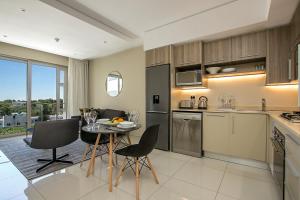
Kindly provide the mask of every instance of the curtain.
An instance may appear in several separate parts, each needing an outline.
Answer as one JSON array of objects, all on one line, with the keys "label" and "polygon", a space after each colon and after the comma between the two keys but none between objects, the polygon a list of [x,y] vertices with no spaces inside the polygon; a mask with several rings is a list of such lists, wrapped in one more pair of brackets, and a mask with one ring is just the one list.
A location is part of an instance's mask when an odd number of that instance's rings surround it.
[{"label": "curtain", "polygon": [[87,108],[88,106],[88,61],[84,61],[71,58],[69,58],[68,69],[68,117],[74,116],[80,114],[79,109],[80,108]]}]

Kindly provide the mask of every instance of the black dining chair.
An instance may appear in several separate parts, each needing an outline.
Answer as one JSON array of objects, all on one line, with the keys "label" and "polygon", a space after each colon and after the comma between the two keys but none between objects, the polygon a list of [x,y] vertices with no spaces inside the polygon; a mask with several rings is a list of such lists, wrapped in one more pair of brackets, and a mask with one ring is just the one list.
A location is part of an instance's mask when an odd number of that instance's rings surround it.
[{"label": "black dining chair", "polygon": [[[143,167],[145,167],[151,170],[152,174],[154,177],[156,183],[159,184],[159,182],[155,171],[148,156],[153,150],[156,144],[158,139],[159,125],[155,125],[148,127],[143,134],[138,144],[131,145],[121,149],[115,151],[116,154],[120,155],[125,156],[125,158],[121,166],[118,176],[117,175],[115,186],[117,187],[119,183],[119,180],[123,174],[123,173],[127,168],[131,168],[134,172],[136,177],[136,199],[139,199],[139,187],[140,173]],[[135,168],[133,167],[135,164]]]},{"label": "black dining chair", "polygon": [[63,120],[59,120],[40,122],[36,122],[33,129],[32,137],[23,138],[24,140],[31,148],[38,149],[52,149],[52,159],[38,159],[37,162],[45,162],[47,163],[36,170],[37,173],[44,169],[48,166],[56,162],[60,163],[73,164],[73,161],[67,161],[62,159],[70,155],[68,154],[58,157],[57,156],[57,148],[65,146],[72,143],[78,139],[79,131],[79,120],[75,119],[67,119]]}]

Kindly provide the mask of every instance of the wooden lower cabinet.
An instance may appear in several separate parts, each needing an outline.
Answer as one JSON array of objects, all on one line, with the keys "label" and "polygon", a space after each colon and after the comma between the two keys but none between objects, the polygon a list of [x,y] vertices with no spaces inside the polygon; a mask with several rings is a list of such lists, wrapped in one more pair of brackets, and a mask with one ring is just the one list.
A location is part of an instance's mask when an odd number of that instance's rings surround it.
[{"label": "wooden lower cabinet", "polygon": [[208,151],[210,152],[224,154],[228,154],[229,152],[229,139],[231,132],[230,122],[231,120],[231,115],[228,113],[204,113],[203,118],[203,147],[204,151]]},{"label": "wooden lower cabinet", "polygon": [[247,159],[262,161],[266,161],[266,146],[267,120],[267,116],[263,114],[258,114],[228,113],[204,113],[203,118],[203,147],[204,151],[237,157]]},{"label": "wooden lower cabinet", "polygon": [[267,120],[267,116],[263,114],[245,114],[235,113],[232,117],[232,130],[229,142],[229,155],[242,158],[258,160],[259,161],[266,161],[266,144]]}]

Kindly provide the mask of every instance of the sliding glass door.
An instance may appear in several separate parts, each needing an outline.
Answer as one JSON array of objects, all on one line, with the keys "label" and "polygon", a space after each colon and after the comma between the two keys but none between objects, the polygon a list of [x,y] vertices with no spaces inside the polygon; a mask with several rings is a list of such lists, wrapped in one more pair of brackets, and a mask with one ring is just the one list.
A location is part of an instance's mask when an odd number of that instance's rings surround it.
[{"label": "sliding glass door", "polygon": [[0,103],[0,136],[4,134],[10,134],[22,132],[25,132],[26,128],[32,127],[37,121],[43,121],[61,119],[66,118],[67,98],[67,68],[50,64],[31,61],[6,58],[0,57],[0,78],[1,82]]},{"label": "sliding glass door", "polygon": [[28,89],[31,94],[30,97],[30,110],[31,118],[29,119],[29,123],[32,127],[36,121],[44,121],[62,119],[66,118],[66,96],[65,98],[66,90],[65,81],[67,72],[66,68],[62,67],[57,67],[52,65],[41,63],[30,62],[29,64],[30,78],[31,82]]}]

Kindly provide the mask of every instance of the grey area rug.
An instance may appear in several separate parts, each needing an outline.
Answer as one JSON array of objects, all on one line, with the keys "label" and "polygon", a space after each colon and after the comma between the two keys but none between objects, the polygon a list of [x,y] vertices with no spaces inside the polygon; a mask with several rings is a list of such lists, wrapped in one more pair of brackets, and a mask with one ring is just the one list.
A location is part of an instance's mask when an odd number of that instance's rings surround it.
[{"label": "grey area rug", "polygon": [[[52,158],[52,150],[47,150],[33,149],[26,145],[23,139],[25,136],[16,137],[0,139],[0,149],[18,169],[28,180],[50,173],[64,168],[72,165],[69,164],[56,163],[37,173],[36,174],[36,169],[46,163],[38,163],[37,160],[39,158]],[[67,153],[70,155],[64,159],[69,160],[75,164],[80,162],[85,148],[85,143],[79,139],[74,142],[66,146],[57,149],[57,157],[58,157]]]}]

